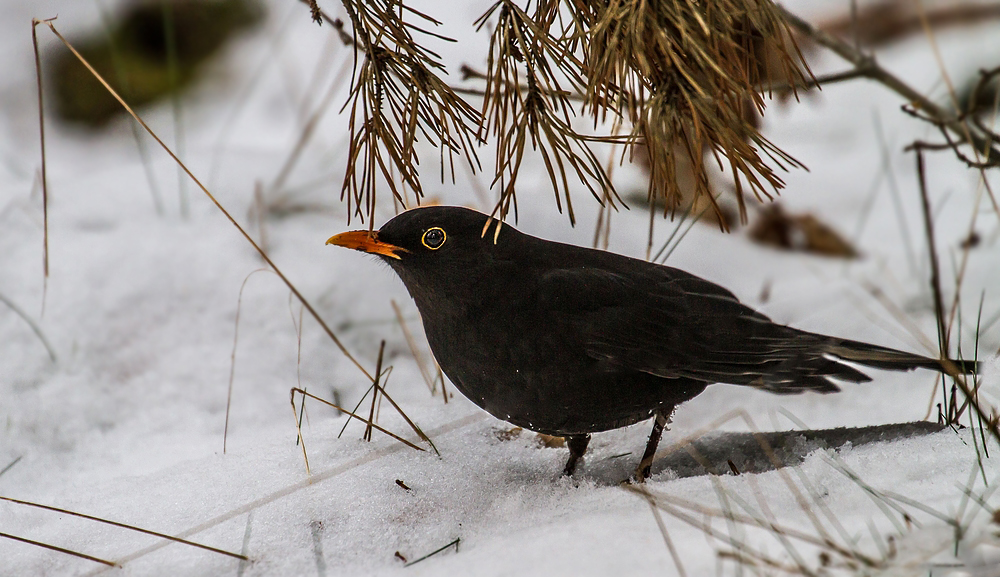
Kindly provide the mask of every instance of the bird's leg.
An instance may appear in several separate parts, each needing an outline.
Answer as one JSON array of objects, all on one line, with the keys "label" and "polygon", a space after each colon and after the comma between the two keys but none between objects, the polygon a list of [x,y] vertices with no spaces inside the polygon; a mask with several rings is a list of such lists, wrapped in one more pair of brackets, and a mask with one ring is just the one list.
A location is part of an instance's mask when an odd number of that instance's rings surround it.
[{"label": "bird's leg", "polygon": [[578,462],[583,456],[587,448],[591,438],[591,434],[583,434],[579,435],[570,435],[567,439],[567,446],[570,452],[569,458],[564,468],[563,475],[568,476],[572,475],[576,467]]},{"label": "bird's leg", "polygon": [[672,408],[668,412],[658,408],[654,413],[654,423],[642,458],[634,474],[634,478],[637,482],[642,483],[649,477],[654,456],[663,431],[668,421],[668,415],[672,412]]}]

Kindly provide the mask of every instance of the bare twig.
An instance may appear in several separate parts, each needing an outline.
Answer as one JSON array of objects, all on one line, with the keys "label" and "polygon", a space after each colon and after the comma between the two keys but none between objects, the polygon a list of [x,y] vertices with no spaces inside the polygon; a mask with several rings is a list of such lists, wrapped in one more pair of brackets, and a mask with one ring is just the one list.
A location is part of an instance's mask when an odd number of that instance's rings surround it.
[{"label": "bare twig", "polygon": [[[981,420],[985,422],[994,438],[1000,443],[1000,415],[988,415],[979,400],[977,392],[969,387],[964,374],[948,359],[949,345],[949,332],[945,320],[944,302],[940,282],[940,271],[934,243],[934,238],[929,201],[927,196],[922,153],[922,148],[916,145],[915,150],[917,157],[917,166],[926,232],[928,239],[931,264],[931,284],[935,299],[935,311],[937,320],[943,372],[953,379],[954,383],[963,393]],[[947,407],[947,397],[945,402]]]},{"label": "bare twig", "polygon": [[902,96],[910,103],[934,118],[964,142],[971,144],[976,150],[985,154],[987,161],[1000,161],[1000,150],[994,147],[994,143],[977,132],[970,130],[969,125],[961,120],[953,113],[941,107],[891,73],[878,65],[874,58],[861,52],[854,47],[830,34],[816,28],[778,4],[778,9],[790,25],[819,44],[826,47],[853,64],[859,69],[866,72],[865,76],[877,81]]},{"label": "bare twig", "polygon": [[[905,104],[901,109],[905,113],[937,127],[946,141],[942,143],[930,143],[918,140],[908,146],[903,150],[910,151],[917,147],[933,151],[951,150],[957,158],[970,168],[982,170],[1000,166],[1000,158],[992,160],[982,161],[969,157],[960,150],[961,141],[956,142],[947,128],[944,122],[932,116],[921,114],[916,110]],[[999,136],[987,131],[987,138],[991,142],[1000,140]],[[980,122],[976,121],[977,127]]]},{"label": "bare twig", "polygon": [[391,397],[386,393],[384,388],[379,385],[377,380],[373,385],[378,391],[392,406],[411,428],[423,441],[427,442],[438,456],[440,456],[439,452],[431,439],[423,432],[421,428],[416,425]]}]

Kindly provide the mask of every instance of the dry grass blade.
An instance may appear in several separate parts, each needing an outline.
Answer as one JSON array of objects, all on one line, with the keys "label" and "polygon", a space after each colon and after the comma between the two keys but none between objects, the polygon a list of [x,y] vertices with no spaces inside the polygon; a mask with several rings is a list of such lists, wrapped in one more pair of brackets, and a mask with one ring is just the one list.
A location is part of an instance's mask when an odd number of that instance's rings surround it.
[{"label": "dry grass blade", "polygon": [[445,404],[449,403],[448,402],[449,396],[445,383],[445,378],[442,370],[436,360],[434,358],[435,372],[435,378],[434,382],[440,382],[441,386],[443,399]]},{"label": "dry grass blade", "polygon": [[298,393],[305,397],[311,398],[336,409],[349,416],[369,425],[373,428],[399,441],[407,446],[420,451],[426,450],[401,437],[360,416],[337,405],[331,402],[321,398],[297,387],[291,389],[292,398],[294,402],[294,394]]},{"label": "dry grass blade", "polygon": [[[244,534],[242,546],[241,550],[241,554],[249,558],[249,541],[250,543],[252,524],[254,515],[254,511],[252,509],[248,514]],[[249,561],[245,561],[241,560],[238,566],[237,573],[237,577],[242,577],[242,576],[249,564]]]},{"label": "dry grass blade", "polygon": [[680,576],[685,577],[687,575],[676,549],[670,537],[667,529],[660,514],[653,497],[645,487],[640,485],[635,485],[635,490],[644,497],[649,505],[655,521],[662,536],[665,544],[674,562]]},{"label": "dry grass blade", "polygon": [[[923,146],[913,146],[917,156],[917,170],[924,217],[925,231],[927,238],[931,268],[931,286],[935,300],[935,312],[938,328],[940,352],[944,371],[962,392],[966,400],[976,413],[982,427],[988,428],[992,436],[1000,443],[1000,415],[992,408],[992,414],[987,414],[987,410],[980,401],[977,391],[969,387],[964,373],[948,360],[949,346],[949,328],[945,319],[944,302],[940,279],[940,269],[935,247],[934,231],[926,185],[926,179],[923,158]],[[947,415],[955,414],[946,410]],[[944,405],[948,406],[947,397]],[[953,408],[956,403],[950,403]]]},{"label": "dry grass blade", "polygon": [[[781,477],[786,486],[792,494],[798,506],[808,518],[817,532],[824,540],[832,541],[820,519],[811,508],[810,500],[805,497],[799,487],[790,476],[782,464],[771,445],[760,432],[750,415],[745,410],[738,410],[731,413],[729,418],[738,418],[743,420],[754,436],[755,441],[762,449],[766,457]],[[694,449],[689,441],[696,437],[692,434],[674,447],[682,446],[692,454]],[[713,429],[719,426],[723,421],[717,419]]]},{"label": "dry grass blade", "polygon": [[363,436],[364,440],[371,442],[372,436],[372,424],[376,417],[376,406],[379,394],[382,389],[380,382],[382,378],[382,365],[385,345],[385,341],[382,339],[380,346],[376,364],[374,388],[370,409],[368,422]]},{"label": "dry grass blade", "polygon": [[238,342],[238,334],[242,304],[242,300],[243,292],[249,279],[255,274],[259,272],[270,272],[269,269],[257,269],[246,276],[241,284],[237,304],[234,326],[234,340],[231,355],[231,364],[228,382],[226,410],[225,417],[224,434],[223,453],[226,453],[230,412],[235,372],[235,361]]},{"label": "dry grass blade", "polygon": [[[714,507],[665,492],[653,492],[648,486],[622,485],[625,490],[635,493],[651,504],[723,545],[718,551],[719,558],[735,560],[738,570],[749,570],[751,574],[771,575],[776,572],[800,575],[827,575],[834,568],[853,575],[912,573],[912,569],[923,570],[933,557],[951,546],[952,542],[922,543],[918,550],[909,550],[905,556],[899,556],[894,536],[885,538],[869,523],[877,553],[871,554],[863,551],[856,534],[847,532],[831,517],[840,537],[836,539],[825,531],[809,510],[810,504],[827,511],[823,501],[828,499],[811,488],[802,471],[798,471],[802,489],[795,485],[782,469],[778,470],[806,514],[813,520],[814,532],[778,521],[768,506],[756,478],[743,477],[758,499],[759,509],[755,509],[741,497],[739,492],[730,490],[708,460],[700,456],[690,441],[704,432],[687,437],[668,449],[686,448],[713,476],[709,478],[715,488],[720,506]],[[820,454],[831,466],[858,486],[893,523],[899,535],[905,536],[920,525],[906,509],[915,510],[931,516],[937,521],[954,530],[954,555],[958,554],[960,542],[974,548],[976,542],[969,530],[978,510],[965,514],[968,503],[974,502],[989,514],[994,514],[987,501],[996,489],[987,485],[981,495],[973,491],[976,468],[970,470],[970,480],[962,489],[964,497],[956,512],[947,514],[905,496],[875,489],[842,462],[836,454]],[[740,416],[745,420],[769,458],[776,459],[776,453],[743,411],[735,411],[716,420],[707,430],[713,430],[726,421]],[[780,543],[787,556],[774,556],[764,542],[751,544],[744,529],[759,530]],[[806,550],[820,550],[818,561],[807,561]],[[723,521],[729,530],[719,530],[716,521]],[[812,497],[807,502],[800,495],[803,489]],[[954,567],[977,567],[963,562]]]},{"label": "dry grass blade", "polygon": [[[744,560],[750,566],[760,563],[768,566],[784,568],[787,572],[808,575],[816,575],[802,566],[787,566],[772,558],[762,551],[753,548],[733,536],[720,531],[713,526],[710,519],[714,517],[732,522],[741,523],[751,526],[759,526],[752,517],[748,517],[719,509],[715,510],[699,506],[692,509],[690,514],[670,501],[669,497],[650,493],[656,507],[677,519],[701,531],[706,535],[733,548],[735,555]],[[641,495],[640,489],[630,485],[624,485],[625,490]]]},{"label": "dry grass blade", "polygon": [[334,76],[325,94],[309,116],[301,130],[298,139],[286,158],[277,174],[267,190],[272,193],[281,191],[301,156],[306,149],[322,119],[331,106],[334,97],[343,84],[344,77],[347,73],[349,62],[345,60],[342,67]]},{"label": "dry grass blade", "polygon": [[[895,511],[900,517],[905,519],[908,515],[904,509],[899,503],[915,508],[929,515],[946,524],[953,526],[957,526],[957,521],[949,516],[913,499],[888,491],[879,491],[864,481],[861,476],[849,468],[839,457],[831,455],[824,455],[824,459],[835,469],[863,490],[883,512],[887,518],[895,521],[894,517],[890,514],[890,510]],[[902,526],[897,523],[897,528],[902,533]]]},{"label": "dry grass blade", "polygon": [[[807,575],[811,574],[806,561],[785,533],[778,526],[773,517],[759,513],[735,493],[727,490],[721,480],[721,475],[714,473],[710,479],[721,503],[722,503],[727,514],[726,521],[732,524],[735,520],[733,516],[737,514],[730,503],[734,503],[760,526],[768,530],[780,544],[791,558],[800,572]],[[822,539],[829,541],[829,537],[822,531],[822,527],[817,524]],[[761,443],[765,448],[771,450],[766,444]],[[758,495],[759,501],[763,502],[762,498]],[[735,533],[731,529],[730,534]]]},{"label": "dry grass blade", "polygon": [[444,551],[453,546],[454,546],[457,554],[461,538],[456,538],[456,539],[443,546],[436,550],[413,561],[409,562],[404,565],[406,567],[410,566],[425,560]]},{"label": "dry grass blade", "polygon": [[2,476],[10,470],[19,462],[23,459],[23,455],[17,457],[8,464],[2,469],[0,469],[0,476]]},{"label": "dry grass blade", "polygon": [[[846,559],[858,560],[858,553],[840,546],[829,540],[752,515],[743,514],[724,509],[708,507],[698,503],[664,493],[657,493],[631,485],[623,485],[626,490],[639,494],[653,503],[657,507],[682,521],[702,530],[709,529],[705,532],[713,537],[718,538],[729,545],[747,552],[746,544],[737,542],[733,537],[721,534],[711,526],[710,519],[726,520],[740,525],[767,530],[776,536],[793,539],[811,545],[835,551]],[[876,566],[875,560],[862,557],[864,566]],[[755,553],[750,556],[760,559],[760,553]]]},{"label": "dry grass blade", "polygon": [[[366,421],[359,419],[364,422],[374,421],[374,409],[377,397],[381,394],[382,398],[386,399],[411,428],[421,439],[429,444],[436,454],[441,456],[433,442],[422,430],[402,409],[386,392],[384,386],[380,385],[377,378],[358,402],[354,409],[356,412],[361,405],[369,392],[373,393],[372,405],[373,409],[373,417]],[[338,439],[343,434],[351,420],[348,419],[338,435]],[[386,375],[393,370],[391,366],[386,371]],[[378,365],[381,366],[381,351]],[[347,412],[348,415],[354,416],[352,412]],[[370,434],[367,439],[370,440]]]},{"label": "dry grass blade", "polygon": [[[838,567],[855,574],[869,574],[873,570],[878,574],[900,568],[923,567],[933,556],[947,548],[946,542],[927,550],[926,543],[920,551],[912,551],[904,558],[899,558],[893,536],[884,543],[873,525],[869,524],[879,554],[875,556],[862,552],[856,535],[842,532],[843,545],[822,533],[812,534],[795,527],[778,523],[770,512],[754,480],[748,479],[760,501],[762,513],[757,513],[735,493],[724,489],[721,477],[715,476],[711,479],[716,488],[722,508],[711,507],[666,493],[653,493],[647,487],[623,486],[628,490],[639,494],[670,515],[733,548],[719,551],[720,557],[734,559],[744,567],[760,571],[763,566],[794,574],[813,575],[827,574],[823,568]],[[900,535],[906,535],[913,526],[921,527],[897,502],[930,515],[955,530],[955,545],[967,535],[975,514],[966,516],[963,512],[967,501],[975,501],[986,513],[992,513],[986,502],[995,489],[987,487],[980,496],[972,491],[975,469],[971,471],[970,482],[962,489],[965,497],[954,517],[936,510],[910,498],[890,492],[878,491],[866,483],[834,455],[828,455],[827,462],[859,487],[893,520]],[[785,560],[769,556],[765,547],[750,547],[743,537],[733,533],[737,526],[763,530],[782,544],[794,563],[790,566]],[[812,568],[792,541],[820,549],[819,565]],[[713,528],[712,519],[723,520],[730,525],[729,535]],[[746,512],[736,512],[729,505],[730,500]],[[905,527],[895,519],[895,512],[907,523]],[[821,504],[823,498],[814,494],[816,504]]]},{"label": "dry grass blade", "polygon": [[73,516],[114,526],[157,537],[224,555],[244,560],[247,558],[242,555],[180,538],[131,525],[51,506],[0,496],[0,501],[8,502],[42,509]]},{"label": "dry grass blade", "polygon": [[387,400],[398,413],[411,428],[423,441],[427,442],[438,456],[441,456],[432,440],[424,433],[420,427],[416,425],[393,399],[385,391],[376,381],[374,386],[382,396],[383,398]]},{"label": "dry grass blade", "polygon": [[[304,439],[302,433],[302,417],[298,409],[295,404],[295,394],[298,388],[293,388],[290,393],[290,401],[294,419],[296,424],[297,440],[296,444],[302,447],[303,456],[307,475],[311,475],[311,469],[309,464],[307,452]],[[304,409],[305,401],[305,391],[303,390],[302,408]]]},{"label": "dry grass blade", "polygon": [[182,168],[184,172],[222,213],[279,277],[321,327],[339,349],[369,380],[374,381],[374,378],[346,348],[332,330],[313,307],[270,258],[267,254],[237,222],[215,197],[145,122],[133,110],[124,100],[91,65],[55,28],[51,21],[35,21],[47,24],[50,29],[60,40],[104,87],[126,110],[132,118],[142,126],[174,161]]},{"label": "dry grass blade", "polygon": [[[710,474],[721,475],[693,444],[695,440],[731,420],[739,418],[745,421],[759,446],[778,474],[813,527],[812,533],[782,525],[761,505],[761,512],[756,511],[740,497],[724,488],[718,477],[712,479],[720,500],[728,505],[723,509],[709,509],[701,504],[668,497],[669,503],[703,517],[724,519],[727,523],[767,530],[795,560],[797,572],[802,572],[807,563],[797,552],[792,540],[820,547],[837,557],[841,563],[857,568],[866,567],[879,567],[884,560],[857,549],[856,536],[846,530],[826,504],[822,495],[798,468],[790,469],[798,476],[798,482],[793,481],[788,468],[784,467],[771,444],[764,435],[758,432],[754,423],[744,411],[738,410],[726,414],[707,426],[657,453],[659,457],[683,448]],[[860,477],[847,475],[865,491],[901,532],[906,531],[894,513],[915,524],[896,503],[892,502],[892,497],[860,482]],[[742,555],[768,563],[755,552],[741,551]],[[742,512],[733,511],[731,504],[735,504]],[[843,468],[837,468],[841,473],[846,474]],[[793,418],[802,428],[806,427]],[[836,461],[829,461],[837,467]],[[818,506],[819,512],[813,511]]]},{"label": "dry grass blade", "polygon": [[43,201],[43,279],[44,283],[43,296],[43,312],[45,300],[44,296],[47,292],[47,283],[49,272],[48,227],[48,199],[46,149],[45,140],[42,75],[41,64],[37,36],[37,26],[41,23],[46,23],[51,27],[51,22],[55,18],[47,20],[32,19],[32,38],[36,71],[38,106],[41,161],[41,184]]},{"label": "dry grass blade", "polygon": [[433,396],[435,392],[434,381],[425,363],[423,356],[419,354],[415,340],[406,322],[398,305],[395,300],[390,300],[398,323],[403,332],[407,344],[425,382]]},{"label": "dry grass blade", "polygon": [[119,567],[119,565],[113,562],[60,547],[32,540],[0,532],[0,537],[44,548],[99,563],[112,567]]},{"label": "dry grass blade", "polygon": [[[343,3],[351,23],[351,43],[362,56],[360,64],[356,63],[349,100],[351,137],[347,168],[341,194],[347,202],[349,216],[368,217],[370,227],[374,218],[377,178],[381,174],[397,201],[405,203],[400,185],[414,190],[418,204],[423,193],[416,167],[419,161],[415,144],[421,138],[440,149],[443,177],[446,154],[453,168],[455,152],[462,153],[473,169],[479,168],[475,151],[476,131],[480,123],[480,114],[453,91],[437,74],[445,72],[439,56],[415,41],[413,34],[418,33],[449,41],[405,19],[404,14],[410,15],[419,22],[437,26],[438,21],[395,0],[364,1],[346,0]],[[397,171],[402,182],[398,183],[392,171]]]},{"label": "dry grass blade", "polygon": [[937,324],[939,344],[939,353],[942,358],[948,358],[950,349],[949,344],[949,334],[945,327],[945,318],[943,297],[940,278],[940,270],[935,240],[934,229],[927,190],[923,154],[922,150],[916,149],[916,163],[922,206],[925,234],[927,239],[931,271],[930,283],[935,300],[934,304]]},{"label": "dry grass blade", "polygon": [[38,324],[21,308],[2,293],[0,293],[0,302],[4,303],[9,308],[23,320],[25,321],[43,344],[47,351],[53,363],[57,363],[57,357],[54,349],[46,337]]}]

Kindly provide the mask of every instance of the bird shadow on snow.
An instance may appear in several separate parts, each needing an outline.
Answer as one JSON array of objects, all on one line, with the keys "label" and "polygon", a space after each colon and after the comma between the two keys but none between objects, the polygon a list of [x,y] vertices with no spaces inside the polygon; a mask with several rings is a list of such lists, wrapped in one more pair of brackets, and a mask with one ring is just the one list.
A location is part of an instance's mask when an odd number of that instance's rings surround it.
[{"label": "bird shadow on snow", "polygon": [[[838,449],[848,446],[854,447],[880,442],[886,442],[940,432],[948,426],[931,422],[920,421],[907,423],[880,425],[855,428],[843,428],[756,433],[742,432],[719,432],[709,433],[689,442],[681,443],[669,449],[669,454],[658,458],[652,465],[652,477],[683,478],[717,474],[759,473],[801,464],[808,455],[819,449]],[[619,483],[632,462],[628,459],[607,458],[588,463],[586,476],[599,483]]]}]

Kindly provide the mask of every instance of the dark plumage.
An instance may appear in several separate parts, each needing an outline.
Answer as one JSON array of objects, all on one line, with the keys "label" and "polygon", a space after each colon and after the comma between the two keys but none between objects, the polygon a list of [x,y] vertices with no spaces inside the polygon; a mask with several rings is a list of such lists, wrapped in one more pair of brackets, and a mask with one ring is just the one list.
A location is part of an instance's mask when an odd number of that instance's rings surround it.
[{"label": "dark plumage", "polygon": [[744,305],[729,290],[680,270],[602,251],[543,240],[517,231],[480,213],[459,207],[425,207],[404,212],[386,223],[377,233],[349,232],[334,236],[327,242],[379,255],[399,275],[420,311],[429,344],[443,371],[465,396],[496,417],[537,432],[568,437],[571,456],[564,472],[570,475],[593,433],[625,426],[656,416],[654,428],[636,476],[642,480],[647,474],[663,427],[675,406],[696,396],[712,383],[747,385],[781,394],[839,391],[834,381],[866,382],[872,379],[843,361],[888,370],[943,369],[938,360],[861,342],[815,334],[780,325]]}]

